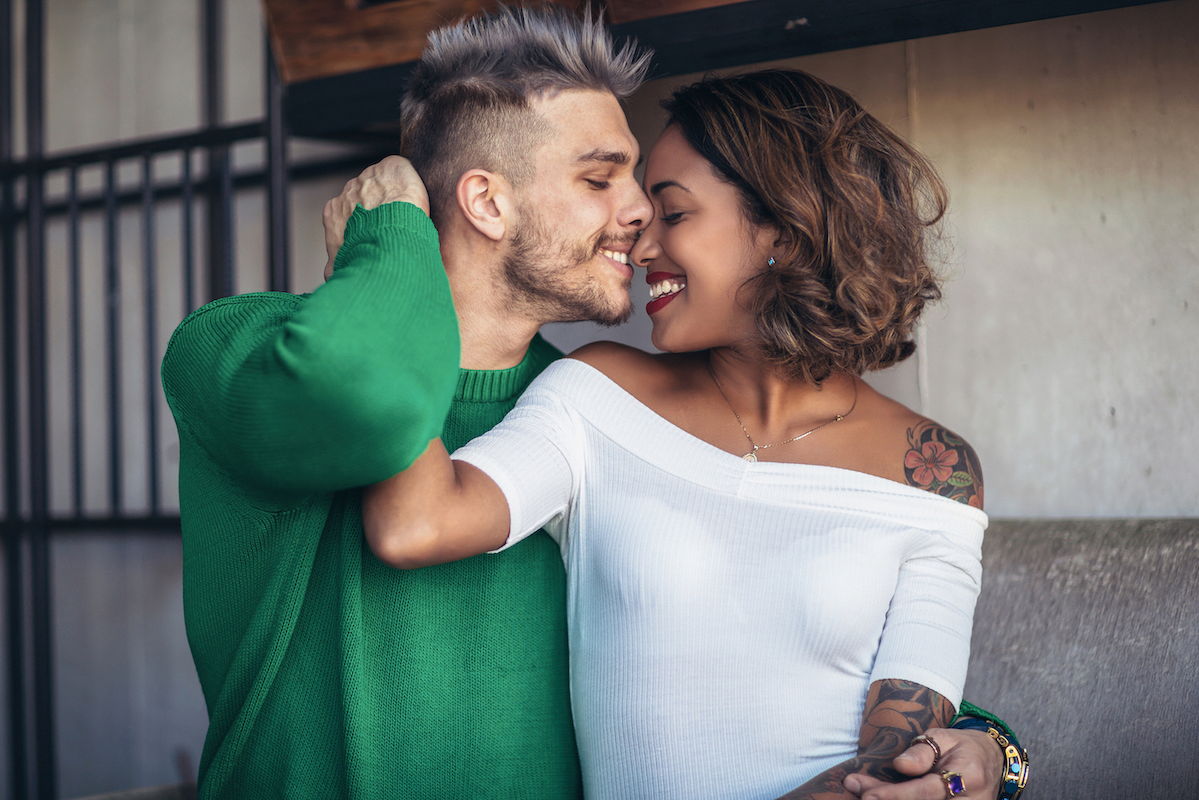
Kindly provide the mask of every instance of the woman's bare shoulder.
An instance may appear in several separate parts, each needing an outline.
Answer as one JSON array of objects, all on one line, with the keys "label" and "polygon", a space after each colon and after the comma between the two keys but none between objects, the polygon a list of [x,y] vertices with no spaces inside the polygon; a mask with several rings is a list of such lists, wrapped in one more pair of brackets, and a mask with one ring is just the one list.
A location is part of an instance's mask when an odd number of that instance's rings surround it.
[{"label": "woman's bare shoulder", "polygon": [[862,461],[862,470],[979,508],[983,506],[983,477],[979,457],[966,439],[937,422],[862,384],[860,409],[863,413],[856,439],[848,450]]},{"label": "woman's bare shoulder", "polygon": [[630,369],[644,368],[644,362],[653,358],[650,354],[635,347],[618,342],[605,340],[593,342],[582,346],[570,353],[568,357],[584,362],[608,375],[610,370],[617,372]]},{"label": "woman's bare shoulder", "polygon": [[906,427],[906,448],[903,455],[903,468],[905,480],[908,484],[977,508],[983,508],[984,492],[983,475],[980,461],[973,447],[965,439],[936,421],[915,414]]},{"label": "woman's bare shoulder", "polygon": [[582,346],[568,356],[592,366],[622,388],[653,408],[664,395],[676,392],[694,371],[695,354],[674,354],[650,353],[625,344],[609,341],[599,341]]}]

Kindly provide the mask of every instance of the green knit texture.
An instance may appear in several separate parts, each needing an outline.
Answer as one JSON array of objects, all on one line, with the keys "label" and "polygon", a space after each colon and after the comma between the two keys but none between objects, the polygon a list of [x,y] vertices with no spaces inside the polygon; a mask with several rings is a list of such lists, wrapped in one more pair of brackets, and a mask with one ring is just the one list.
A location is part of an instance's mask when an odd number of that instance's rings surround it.
[{"label": "green knit texture", "polygon": [[216,300],[188,316],[173,335],[162,366],[163,385],[179,431],[185,622],[210,721],[200,765],[200,798],[568,798],[581,796],[579,770],[569,706],[564,572],[557,546],[542,533],[502,553],[415,571],[398,571],[376,560],[363,539],[359,488],[404,469],[439,434],[450,450],[497,424],[531,380],[560,353],[538,338],[517,368],[493,372],[458,371],[458,328],[433,226],[415,206],[395,203],[352,215],[332,278],[309,296],[261,293]]},{"label": "green knit texture", "polygon": [[1004,732],[1009,737],[1016,738],[1014,731],[1002,720],[988,711],[965,700],[963,700],[952,722],[956,722],[965,717],[972,717],[984,720],[988,722]]}]

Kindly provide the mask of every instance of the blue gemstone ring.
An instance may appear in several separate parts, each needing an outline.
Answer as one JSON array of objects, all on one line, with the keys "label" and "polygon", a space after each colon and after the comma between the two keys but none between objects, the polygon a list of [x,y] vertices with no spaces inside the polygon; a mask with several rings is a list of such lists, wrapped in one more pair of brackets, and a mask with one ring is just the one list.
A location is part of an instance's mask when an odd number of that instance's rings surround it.
[{"label": "blue gemstone ring", "polygon": [[960,773],[942,770],[940,776],[945,786],[946,792],[946,800],[965,795],[967,792],[963,778]]}]

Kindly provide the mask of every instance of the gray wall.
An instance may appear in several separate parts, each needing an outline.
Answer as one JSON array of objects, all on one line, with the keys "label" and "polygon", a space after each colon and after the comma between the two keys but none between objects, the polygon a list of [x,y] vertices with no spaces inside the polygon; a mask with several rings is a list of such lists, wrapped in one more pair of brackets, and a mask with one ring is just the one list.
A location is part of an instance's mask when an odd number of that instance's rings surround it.
[{"label": "gray wall", "polygon": [[[1195,396],[1199,383],[1190,346],[1199,336],[1199,251],[1193,222],[1199,214],[1199,152],[1192,143],[1199,118],[1199,59],[1192,32],[1199,29],[1199,1],[1178,0],[1148,6],[789,60],[845,88],[934,159],[952,191],[946,297],[926,318],[916,358],[872,378],[876,385],[969,437],[983,457],[990,512],[997,516],[1199,516]],[[205,716],[181,627],[178,541],[149,538],[90,536],[59,540],[54,549],[58,715],[63,796],[176,780],[178,751],[197,764]],[[191,127],[199,118],[195,3],[188,0],[51,0],[49,9],[49,146],[55,149]],[[261,32],[257,4],[229,3],[228,119],[260,115]],[[292,187],[294,289],[314,287],[324,262],[319,216],[324,199],[337,192],[345,177]],[[262,283],[262,194],[249,192],[239,200],[239,289],[253,289]],[[67,507],[64,373],[53,372],[51,389],[54,438],[52,503]],[[600,336],[647,346],[648,322],[641,313],[625,328],[599,332],[589,325],[551,326],[546,335],[566,349]],[[630,104],[631,124],[646,148],[659,130],[656,102],[683,79],[650,83]],[[106,502],[103,424],[88,420],[88,510],[103,514]],[[64,353],[66,309],[61,230],[51,232],[51,329],[61,334],[50,346]],[[162,209],[161,297],[179,294],[169,236],[179,209]],[[126,480],[128,505],[144,504],[144,444],[130,440]],[[141,375],[129,373],[129,425],[144,413]],[[140,320],[131,312],[126,330],[131,362],[141,363]],[[141,281],[131,257],[125,283],[126,305],[136,309]],[[172,471],[177,455],[164,414],[163,470]],[[297,142],[298,158],[314,157],[331,149]],[[177,318],[164,318],[155,334],[160,350]],[[96,258],[99,236],[94,219],[84,251]],[[137,253],[137,222],[130,220],[126,253]],[[251,148],[239,151],[239,165],[253,164],[262,154]],[[97,369],[87,385],[101,392],[104,375]]]}]

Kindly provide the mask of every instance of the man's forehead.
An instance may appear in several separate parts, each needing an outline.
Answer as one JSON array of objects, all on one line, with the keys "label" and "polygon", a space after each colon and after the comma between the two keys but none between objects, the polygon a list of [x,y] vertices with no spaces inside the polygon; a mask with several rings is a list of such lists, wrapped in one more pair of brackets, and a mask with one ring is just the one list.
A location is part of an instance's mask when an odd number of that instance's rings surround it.
[{"label": "man's forehead", "polygon": [[608,92],[592,90],[566,90],[547,97],[538,98],[532,102],[535,111],[553,126],[552,141],[557,145],[558,157],[581,166],[607,163],[621,165],[635,162],[639,155],[638,146],[629,129],[623,110],[615,96]]}]

